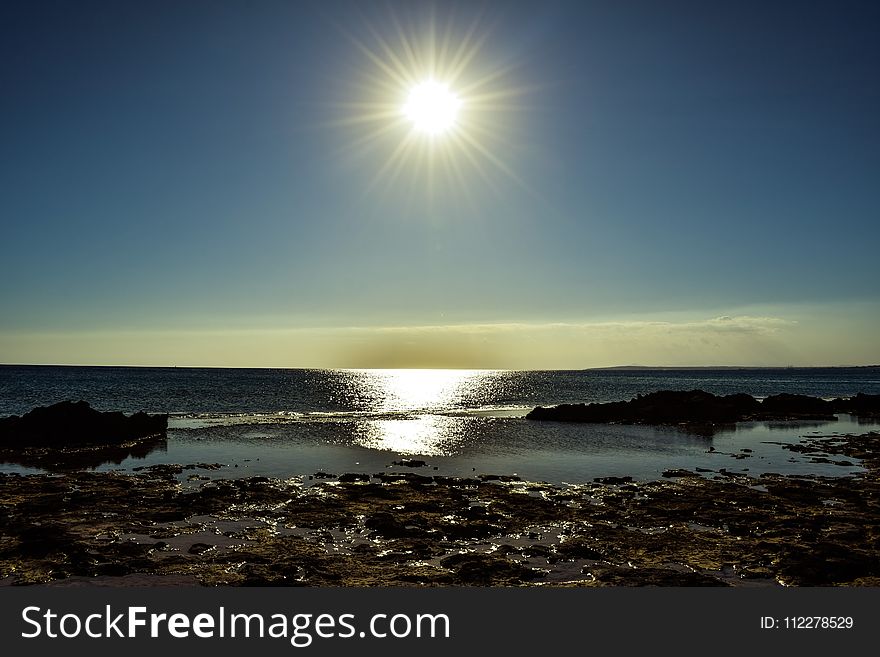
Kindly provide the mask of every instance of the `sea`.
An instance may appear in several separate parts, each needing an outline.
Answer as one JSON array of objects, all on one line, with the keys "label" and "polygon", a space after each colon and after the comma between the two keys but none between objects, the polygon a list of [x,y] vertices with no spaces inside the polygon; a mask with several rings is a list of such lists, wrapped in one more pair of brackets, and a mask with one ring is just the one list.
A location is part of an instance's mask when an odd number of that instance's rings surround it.
[{"label": "sea", "polygon": [[[515,475],[524,480],[566,485],[588,483],[599,477],[626,476],[642,481],[662,478],[666,471],[683,468],[718,477],[728,473],[848,476],[862,471],[858,461],[826,458],[821,454],[805,454],[785,448],[806,438],[880,430],[877,423],[841,414],[826,422],[742,422],[707,434],[671,427],[556,423],[526,420],[525,414],[537,405],[625,400],[657,390],[703,390],[717,394],[747,393],[759,398],[783,392],[830,398],[880,393],[880,367],[747,369],[626,369],[558,371],[263,369],[98,367],[0,365],[0,417],[65,400],[87,400],[95,409],[170,414],[168,436],[150,448],[114,453],[104,461],[70,466],[102,471],[136,472],[159,464],[191,465],[181,475],[182,484],[197,485],[207,479],[259,476],[295,479],[307,484],[344,473],[414,472],[442,476]],[[0,472],[25,474],[45,471],[31,463],[21,463],[7,449],[0,458]]]}]

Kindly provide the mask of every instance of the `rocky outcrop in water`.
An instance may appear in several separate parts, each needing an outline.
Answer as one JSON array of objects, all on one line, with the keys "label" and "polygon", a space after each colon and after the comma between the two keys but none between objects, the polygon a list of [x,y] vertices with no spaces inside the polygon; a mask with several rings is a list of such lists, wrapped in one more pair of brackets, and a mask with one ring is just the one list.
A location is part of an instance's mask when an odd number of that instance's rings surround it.
[{"label": "rocky outcrop in water", "polygon": [[0,448],[39,447],[66,448],[93,445],[115,445],[149,437],[164,436],[167,430],[168,414],[151,415],[141,412],[127,416],[120,412],[102,412],[92,409],[86,401],[65,401],[46,407],[39,407],[21,416],[12,416],[0,419]]},{"label": "rocky outcrop in water", "polygon": [[564,404],[553,407],[537,407],[527,414],[526,419],[592,423],[694,424],[725,424],[749,420],[786,420],[790,419],[833,420],[835,413],[851,413],[855,415],[876,417],[880,412],[880,395],[866,395],[861,393],[849,399],[837,399],[830,401],[804,395],[783,394],[773,395],[760,401],[747,394],[719,396],[700,390],[686,391],[660,391],[638,396],[629,401],[583,404]]}]

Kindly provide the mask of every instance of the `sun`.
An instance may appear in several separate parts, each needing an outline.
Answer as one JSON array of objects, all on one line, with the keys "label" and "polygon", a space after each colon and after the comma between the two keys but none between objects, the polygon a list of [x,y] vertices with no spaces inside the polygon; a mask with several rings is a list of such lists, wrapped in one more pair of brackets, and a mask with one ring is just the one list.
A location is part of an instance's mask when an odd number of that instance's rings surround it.
[{"label": "sun", "polygon": [[523,62],[504,51],[495,51],[486,45],[493,41],[488,23],[496,24],[494,18],[480,11],[473,15],[443,15],[386,8],[377,12],[378,23],[365,19],[356,32],[341,28],[353,48],[347,51],[355,75],[341,91],[345,99],[335,103],[338,114],[326,123],[350,139],[346,146],[349,165],[367,172],[365,191],[370,193],[382,190],[410,203],[443,199],[477,208],[479,201],[487,191],[498,195],[510,181],[525,190],[528,186],[513,165],[523,157],[520,134],[527,124],[528,108],[521,99],[539,88],[520,83],[514,74]]},{"label": "sun", "polygon": [[417,84],[410,89],[407,99],[402,108],[403,115],[412,122],[415,131],[431,136],[435,136],[450,131],[455,125],[463,102],[446,84],[430,79]]}]

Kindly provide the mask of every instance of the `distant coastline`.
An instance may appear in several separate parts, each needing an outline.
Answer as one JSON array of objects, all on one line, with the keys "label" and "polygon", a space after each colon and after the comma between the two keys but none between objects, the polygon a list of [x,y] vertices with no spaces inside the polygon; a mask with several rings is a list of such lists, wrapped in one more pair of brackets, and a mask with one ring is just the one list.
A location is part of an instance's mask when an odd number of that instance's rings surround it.
[{"label": "distant coastline", "polygon": [[702,371],[725,370],[745,371],[760,370],[803,370],[854,369],[880,369],[880,364],[871,364],[869,365],[844,365],[810,366],[789,365],[785,366],[754,366],[722,365],[688,366],[661,366],[639,365],[627,365],[584,368],[585,371]]},{"label": "distant coastline", "polygon": [[[505,368],[486,368],[486,371],[536,372],[547,371],[583,371],[587,372],[596,371],[606,372],[627,371],[764,371],[797,370],[861,370],[880,369],[880,363],[866,365],[822,365],[804,366],[797,365],[777,366],[733,365],[676,366],[626,365],[578,368],[551,368],[529,369]],[[367,368],[336,366],[310,367],[281,365],[269,366],[187,365],[99,364],[39,363],[0,363],[0,368],[12,368],[19,367],[38,368],[43,367],[48,368],[161,369],[271,370],[381,370],[385,369],[402,370],[410,369],[417,370],[481,370],[485,368]]]}]

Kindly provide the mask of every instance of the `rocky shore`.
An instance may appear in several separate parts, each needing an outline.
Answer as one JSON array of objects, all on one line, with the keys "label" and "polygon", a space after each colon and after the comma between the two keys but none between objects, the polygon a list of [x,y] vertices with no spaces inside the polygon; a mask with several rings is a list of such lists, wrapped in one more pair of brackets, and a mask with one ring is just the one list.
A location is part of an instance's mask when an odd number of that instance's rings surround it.
[{"label": "rocky shore", "polygon": [[141,412],[127,416],[120,412],[101,412],[91,408],[86,401],[64,401],[45,407],[38,407],[21,416],[14,415],[0,419],[0,448],[27,447],[66,448],[97,445],[104,446],[119,445],[140,439],[160,437],[167,433],[168,414],[153,415]]},{"label": "rocky shore", "polygon": [[569,586],[648,585],[677,586],[880,585],[880,432],[855,436],[823,436],[785,447],[813,455],[860,461],[867,471],[855,477],[800,477],[769,474],[754,478],[720,469],[714,472],[668,471],[663,480],[636,484],[624,477],[571,487],[521,481],[515,476],[484,475],[466,479],[418,474],[409,462],[403,471],[282,480],[259,477],[224,480],[191,475],[193,487],[180,483],[182,473],[221,469],[218,464],[159,465],[132,474],[73,471],[62,475],[0,476],[0,584],[377,586],[520,585]]},{"label": "rocky shore", "polygon": [[796,420],[834,420],[837,413],[846,413],[862,417],[880,417],[880,395],[868,395],[860,393],[850,398],[829,400],[809,396],[784,393],[770,396],[760,401],[747,394],[719,396],[700,390],[686,391],[660,391],[638,396],[629,401],[583,404],[564,404],[553,407],[536,407],[526,417],[531,420],[596,423],[672,424],[690,426],[713,424],[730,424],[741,421]]},{"label": "rocky shore", "polygon": [[105,463],[120,463],[131,457],[142,457],[154,450],[164,448],[167,441],[168,414],[135,413],[128,416],[120,412],[101,412],[91,408],[86,401],[65,401],[45,407],[38,407],[23,415],[0,418],[0,460],[54,472],[65,472],[86,468],[93,468]]}]

